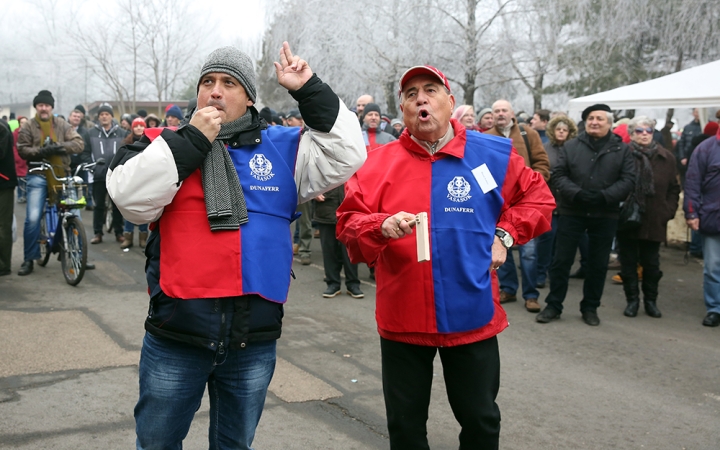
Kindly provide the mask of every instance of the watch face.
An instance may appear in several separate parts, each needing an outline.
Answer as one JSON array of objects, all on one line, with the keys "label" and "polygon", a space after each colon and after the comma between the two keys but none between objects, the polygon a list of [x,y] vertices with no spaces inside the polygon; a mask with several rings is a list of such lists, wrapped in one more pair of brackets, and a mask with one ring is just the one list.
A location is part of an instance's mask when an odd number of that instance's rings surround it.
[{"label": "watch face", "polygon": [[513,243],[513,239],[512,238],[509,234],[505,234],[502,239],[503,240],[503,244],[507,247],[511,247]]}]

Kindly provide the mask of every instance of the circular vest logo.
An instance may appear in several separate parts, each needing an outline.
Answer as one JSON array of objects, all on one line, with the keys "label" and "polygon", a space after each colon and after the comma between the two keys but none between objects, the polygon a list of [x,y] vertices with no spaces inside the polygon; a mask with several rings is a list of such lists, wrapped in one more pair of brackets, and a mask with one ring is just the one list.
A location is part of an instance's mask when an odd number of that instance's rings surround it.
[{"label": "circular vest logo", "polygon": [[266,181],[272,178],[274,175],[272,172],[272,163],[262,154],[257,153],[251,158],[249,162],[249,166],[251,171],[251,175],[255,178],[260,181]]},{"label": "circular vest logo", "polygon": [[470,183],[465,180],[463,176],[456,176],[449,182],[447,186],[448,192],[448,199],[454,202],[464,202],[470,199],[471,197],[469,194],[471,187]]}]

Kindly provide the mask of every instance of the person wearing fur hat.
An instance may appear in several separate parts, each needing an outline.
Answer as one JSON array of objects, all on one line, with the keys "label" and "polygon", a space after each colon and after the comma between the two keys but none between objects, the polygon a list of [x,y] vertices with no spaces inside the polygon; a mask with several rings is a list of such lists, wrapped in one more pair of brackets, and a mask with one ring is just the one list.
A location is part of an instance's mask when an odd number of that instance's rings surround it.
[{"label": "person wearing fur hat", "polygon": [[[41,90],[33,100],[33,106],[36,110],[35,117],[27,121],[20,129],[18,136],[17,148],[20,156],[27,161],[35,161],[48,160],[55,168],[55,175],[62,178],[70,168],[70,155],[81,153],[84,147],[83,139],[64,119],[52,116],[55,102],[51,92],[47,90]],[[26,216],[23,234],[24,242],[24,260],[18,274],[22,276],[30,274],[33,270],[33,261],[40,258],[39,238],[40,234],[40,223],[45,202],[49,192],[55,192],[49,187],[57,183],[51,174],[28,173],[26,180],[27,184],[27,193]]]},{"label": "person wearing fur hat", "polygon": [[276,68],[278,81],[298,103],[306,128],[267,126],[254,106],[257,100],[256,74],[250,57],[232,46],[215,49],[203,63],[197,85],[197,111],[177,129],[149,129],[138,142],[122,147],[109,166],[107,185],[111,196],[127,219],[135,223],[152,223],[145,253],[150,304],[139,367],[139,399],[135,409],[137,448],[180,448],[207,387],[210,391],[210,448],[251,448],[273,372],[292,270],[292,240],[288,231],[298,205],[343,184],[364,162],[366,155],[357,119],[327,84],[314,74],[306,61],[293,54],[288,43],[284,41]]},{"label": "person wearing fur hat", "polygon": [[146,124],[146,128],[156,128],[160,126],[161,125],[161,121],[160,120],[156,115],[151,113],[152,114],[147,114],[145,118],[144,119]]},{"label": "person wearing fur hat", "polygon": [[363,123],[362,127],[365,144],[367,151],[373,150],[385,144],[397,140],[392,134],[385,132],[380,129],[381,115],[380,107],[374,103],[369,103],[364,106],[362,119]]},{"label": "person wearing fur hat", "polygon": [[[123,140],[128,133],[113,121],[114,114],[112,106],[106,103],[100,106],[98,110],[98,124],[92,129],[88,131],[89,140],[92,152],[91,156],[93,161],[97,161],[101,158],[105,160],[105,164],[96,166],[89,181],[92,185],[93,195],[95,206],[93,212],[93,221],[94,237],[90,240],[90,244],[100,244],[103,239],[103,226],[106,221],[106,202],[107,190],[105,181],[108,164],[121,146]],[[123,217],[115,205],[110,202],[112,210],[112,223],[110,232],[114,232],[116,242],[123,243]]]}]

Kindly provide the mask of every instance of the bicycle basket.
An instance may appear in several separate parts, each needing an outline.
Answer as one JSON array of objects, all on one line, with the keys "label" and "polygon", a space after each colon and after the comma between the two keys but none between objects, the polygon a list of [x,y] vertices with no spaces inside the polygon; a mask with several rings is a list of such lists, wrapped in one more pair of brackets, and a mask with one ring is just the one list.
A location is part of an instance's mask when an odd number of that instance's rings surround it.
[{"label": "bicycle basket", "polygon": [[59,203],[67,208],[84,208],[87,204],[88,188],[86,184],[75,184],[71,187],[66,184],[54,186],[56,193],[58,193],[61,199]]}]

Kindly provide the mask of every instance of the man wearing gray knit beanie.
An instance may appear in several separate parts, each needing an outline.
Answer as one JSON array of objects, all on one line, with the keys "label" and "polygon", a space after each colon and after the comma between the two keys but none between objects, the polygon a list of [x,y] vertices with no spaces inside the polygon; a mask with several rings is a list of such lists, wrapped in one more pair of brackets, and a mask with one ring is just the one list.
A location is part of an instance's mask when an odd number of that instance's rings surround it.
[{"label": "man wearing gray knit beanie", "polygon": [[202,67],[197,86],[197,107],[187,122],[174,129],[151,129],[137,142],[121,148],[110,164],[107,177],[108,192],[127,220],[139,224],[153,222],[145,251],[150,305],[139,368],[140,394],[135,411],[137,448],[180,448],[206,389],[213,394],[210,406],[210,449],[250,449],[276,362],[276,342],[281,333],[283,306],[288,296],[293,261],[290,228],[297,206],[343,184],[364,163],[366,152],[357,118],[334,93],[285,42],[275,65],[278,82],[292,95],[307,125],[306,129],[268,125],[254,106],[258,97],[252,59],[234,47],[224,47],[211,52]]}]

